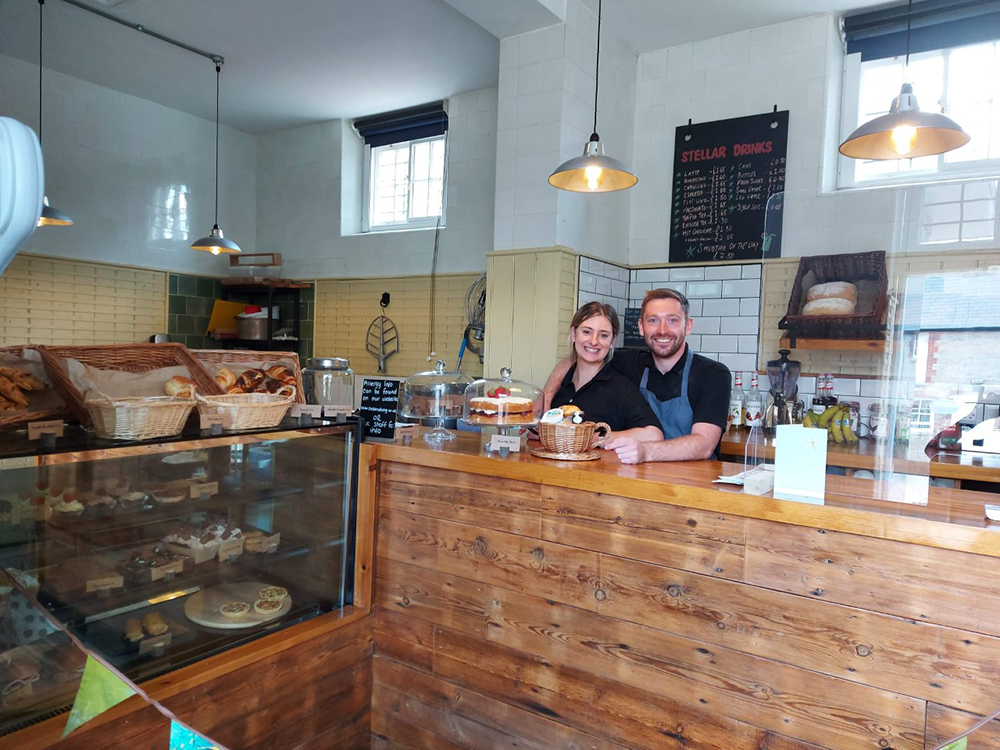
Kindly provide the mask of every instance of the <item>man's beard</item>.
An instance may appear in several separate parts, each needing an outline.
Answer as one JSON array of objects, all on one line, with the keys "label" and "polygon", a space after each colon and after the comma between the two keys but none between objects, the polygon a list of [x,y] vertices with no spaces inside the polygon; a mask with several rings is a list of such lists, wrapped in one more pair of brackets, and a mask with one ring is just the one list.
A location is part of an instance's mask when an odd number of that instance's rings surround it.
[{"label": "man's beard", "polygon": [[658,344],[654,342],[652,337],[646,340],[647,345],[652,353],[657,357],[665,359],[669,358],[678,352],[684,346],[685,336],[681,335],[680,337],[675,338],[671,341],[663,344]]}]

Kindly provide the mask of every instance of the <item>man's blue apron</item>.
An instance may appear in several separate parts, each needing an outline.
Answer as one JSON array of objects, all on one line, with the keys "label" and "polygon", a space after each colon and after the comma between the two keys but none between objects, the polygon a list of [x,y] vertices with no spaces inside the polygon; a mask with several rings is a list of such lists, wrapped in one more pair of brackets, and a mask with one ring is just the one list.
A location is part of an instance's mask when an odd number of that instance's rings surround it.
[{"label": "man's blue apron", "polygon": [[661,401],[647,389],[649,370],[648,366],[644,371],[639,387],[642,394],[659,419],[665,439],[670,439],[691,434],[691,430],[693,423],[693,412],[688,395],[689,377],[693,356],[690,346],[686,346],[685,361],[683,372],[680,396],[666,401]]}]

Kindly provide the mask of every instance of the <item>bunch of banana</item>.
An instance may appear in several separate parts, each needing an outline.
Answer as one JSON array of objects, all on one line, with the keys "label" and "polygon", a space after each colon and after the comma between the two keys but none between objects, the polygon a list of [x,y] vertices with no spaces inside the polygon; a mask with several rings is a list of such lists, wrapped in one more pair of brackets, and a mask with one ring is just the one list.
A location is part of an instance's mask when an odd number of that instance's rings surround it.
[{"label": "bunch of banana", "polygon": [[808,411],[802,422],[804,427],[811,428],[827,429],[829,442],[856,444],[858,439],[851,429],[850,422],[850,411],[847,405],[835,405],[826,408],[822,414],[818,416]]}]

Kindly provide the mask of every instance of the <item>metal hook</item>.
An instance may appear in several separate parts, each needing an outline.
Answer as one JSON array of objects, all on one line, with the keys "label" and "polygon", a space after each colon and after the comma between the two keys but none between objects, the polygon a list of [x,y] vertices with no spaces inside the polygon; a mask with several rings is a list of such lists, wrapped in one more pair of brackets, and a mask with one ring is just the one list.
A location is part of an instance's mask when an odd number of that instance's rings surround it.
[{"label": "metal hook", "polygon": [[686,131],[684,138],[685,141],[690,141],[692,136],[691,135],[692,120],[693,119],[689,118]]}]

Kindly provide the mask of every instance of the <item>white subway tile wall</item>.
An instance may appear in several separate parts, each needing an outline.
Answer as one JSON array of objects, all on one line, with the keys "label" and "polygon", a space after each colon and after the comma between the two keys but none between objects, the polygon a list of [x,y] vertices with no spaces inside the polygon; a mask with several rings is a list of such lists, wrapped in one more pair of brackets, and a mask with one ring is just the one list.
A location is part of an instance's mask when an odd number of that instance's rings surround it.
[{"label": "white subway tile wall", "polygon": [[[625,309],[629,306],[629,296],[630,274],[628,268],[611,263],[581,256],[578,284],[578,306],[593,301],[609,304],[616,310],[623,325]],[[623,334],[619,334],[617,345],[622,346],[624,339]]]}]

